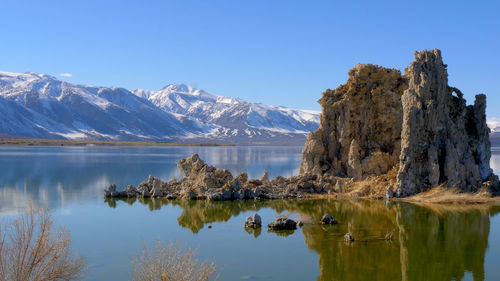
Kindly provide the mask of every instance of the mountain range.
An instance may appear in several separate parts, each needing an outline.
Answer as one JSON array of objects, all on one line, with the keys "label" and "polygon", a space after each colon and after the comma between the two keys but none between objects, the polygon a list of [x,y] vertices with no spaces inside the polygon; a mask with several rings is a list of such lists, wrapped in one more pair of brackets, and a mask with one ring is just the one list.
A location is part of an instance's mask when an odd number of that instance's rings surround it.
[{"label": "mountain range", "polygon": [[142,140],[206,142],[246,144],[303,144],[308,133],[319,127],[319,112],[315,111],[293,109],[248,102],[241,99],[218,96],[184,84],[168,85],[157,92],[139,89],[131,91],[123,88],[78,85],[59,80],[53,76],[34,73],[0,72],[0,134],[19,137],[89,140],[115,140],[138,141]]}]

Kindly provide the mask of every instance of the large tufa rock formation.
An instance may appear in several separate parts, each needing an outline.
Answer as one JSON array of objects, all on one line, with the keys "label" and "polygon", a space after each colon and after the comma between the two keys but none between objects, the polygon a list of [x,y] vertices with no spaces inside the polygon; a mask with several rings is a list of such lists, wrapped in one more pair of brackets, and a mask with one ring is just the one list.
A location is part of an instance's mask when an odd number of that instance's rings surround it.
[{"label": "large tufa rock formation", "polygon": [[462,94],[458,89],[448,86],[446,66],[443,64],[440,51],[436,50],[415,52],[415,60],[405,71],[405,76],[401,76],[399,71],[372,65],[358,65],[350,71],[347,83],[334,90],[327,90],[319,101],[322,107],[320,128],[309,135],[304,148],[301,174],[311,173],[321,176],[327,175],[363,179],[369,176],[379,176],[399,167],[397,178],[393,184],[397,186],[397,195],[404,196],[414,194],[442,184],[451,187],[457,187],[463,191],[476,191],[482,183],[492,177],[492,171],[489,166],[490,154],[489,130],[486,124],[485,110],[486,104],[486,95],[477,95],[474,105],[467,106]]},{"label": "large tufa rock formation", "polygon": [[402,110],[401,97],[407,85],[399,70],[391,69],[368,64],[359,64],[350,71],[347,83],[334,90],[328,89],[319,101],[322,107],[322,113],[320,117],[320,128],[308,136],[303,152],[303,160],[301,166],[301,173],[311,172],[318,175],[328,174],[334,176],[349,177],[361,179],[369,175],[379,175],[387,173],[399,161],[400,147]]},{"label": "large tufa rock formation", "polygon": [[403,114],[403,128],[401,136],[401,143],[402,147],[398,177],[398,194],[403,195],[410,195],[441,184],[458,187],[464,191],[474,191],[493,173],[489,166],[490,156],[489,130],[486,124],[485,110],[486,106],[486,97],[482,95],[477,95],[474,105],[467,106],[462,94],[458,89],[448,86],[446,66],[442,60],[440,51],[436,49],[431,51],[415,52],[415,60],[406,70],[409,81],[409,87],[402,96]]}]

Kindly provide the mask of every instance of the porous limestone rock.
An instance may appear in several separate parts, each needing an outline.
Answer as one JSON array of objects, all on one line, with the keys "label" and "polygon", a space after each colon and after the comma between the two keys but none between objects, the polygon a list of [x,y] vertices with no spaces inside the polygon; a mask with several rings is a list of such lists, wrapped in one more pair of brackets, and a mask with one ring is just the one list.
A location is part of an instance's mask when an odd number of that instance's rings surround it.
[{"label": "porous limestone rock", "polygon": [[151,191],[151,192],[150,196],[153,197],[159,197],[163,196],[163,192],[158,188],[160,187],[154,187]]},{"label": "porous limestone rock", "polygon": [[273,230],[271,231],[280,230],[294,230],[297,228],[297,224],[294,220],[284,217],[279,217],[269,224],[268,225],[268,230]]},{"label": "porous limestone rock", "polygon": [[[488,129],[485,115],[486,95],[477,95],[473,105],[467,106],[462,94],[459,90],[448,85],[446,66],[442,60],[440,51],[436,49],[415,52],[415,60],[405,71],[404,77],[396,70],[372,65],[360,64],[350,71],[347,83],[334,90],[327,90],[319,101],[322,107],[319,130],[309,134],[303,150],[303,159],[300,170],[302,176],[310,173],[323,177],[335,176],[361,180],[374,176],[379,177],[394,171],[391,182],[386,182],[396,187],[395,195],[391,187],[387,190],[386,197],[412,195],[440,185],[457,188],[462,191],[477,191],[484,182],[495,179],[489,164],[491,155]],[[342,192],[342,185],[337,181],[334,189]]]},{"label": "porous limestone rock", "polygon": [[338,223],[330,214],[326,214],[322,217],[321,222],[323,224],[329,224],[333,225]]},{"label": "porous limestone rock", "polygon": [[244,226],[250,228],[257,228],[261,227],[262,223],[261,218],[256,212],[254,215],[250,216],[247,217],[245,221]]},{"label": "porous limestone rock", "polygon": [[349,233],[346,233],[344,236],[344,241],[347,242],[351,242],[355,241],[354,237]]},{"label": "porous limestone rock", "polygon": [[397,195],[402,196],[411,195],[442,184],[451,187],[456,187],[463,191],[476,191],[481,185],[493,173],[489,166],[490,154],[490,145],[485,115],[486,99],[484,95],[477,95],[474,105],[467,106],[462,94],[458,89],[449,86],[446,67],[443,63],[440,50],[435,50],[415,52],[415,61],[405,70],[409,81],[409,86],[402,96],[403,114],[403,125],[401,137],[401,152],[397,186]]},{"label": "porous limestone rock", "polygon": [[308,173],[319,175],[328,174],[338,176],[360,179],[370,175],[379,175],[387,173],[398,162],[400,151],[401,121],[402,116],[401,101],[401,96],[407,85],[399,70],[391,69],[369,64],[359,64],[350,71],[347,83],[334,90],[328,89],[319,101],[322,107],[322,112],[320,118],[320,126],[318,130],[309,134],[303,150],[303,159],[300,170],[301,174]]}]

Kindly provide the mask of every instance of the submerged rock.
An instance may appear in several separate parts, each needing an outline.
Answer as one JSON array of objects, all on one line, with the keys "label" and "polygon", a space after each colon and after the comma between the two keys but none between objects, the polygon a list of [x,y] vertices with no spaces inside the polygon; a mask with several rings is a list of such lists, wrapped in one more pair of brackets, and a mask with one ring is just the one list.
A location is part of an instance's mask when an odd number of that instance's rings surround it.
[{"label": "submerged rock", "polygon": [[344,236],[344,241],[348,242],[352,242],[356,240],[354,238],[350,233],[346,233]]},{"label": "submerged rock", "polygon": [[323,224],[329,224],[331,225],[338,224],[338,223],[330,214],[326,214],[322,217],[321,222]]},{"label": "submerged rock", "polygon": [[269,224],[268,225],[268,230],[294,230],[297,228],[297,224],[294,220],[287,218],[283,217],[279,217]]},{"label": "submerged rock", "polygon": [[254,215],[250,216],[247,217],[244,224],[245,227],[254,228],[260,228],[262,224],[261,218],[256,212]]}]

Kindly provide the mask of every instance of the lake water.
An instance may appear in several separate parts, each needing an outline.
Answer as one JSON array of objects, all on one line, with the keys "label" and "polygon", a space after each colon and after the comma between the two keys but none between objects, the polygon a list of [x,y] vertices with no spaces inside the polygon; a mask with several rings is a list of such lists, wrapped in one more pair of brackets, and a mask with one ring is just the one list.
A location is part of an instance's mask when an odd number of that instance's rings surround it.
[{"label": "lake water", "polygon": [[[220,280],[500,280],[500,208],[488,205],[443,206],[359,200],[293,200],[221,202],[166,200],[103,200],[102,190],[112,182],[121,187],[130,184],[136,185],[152,174],[166,180],[180,175],[176,165],[178,160],[197,152],[208,164],[229,169],[233,174],[247,171],[252,178],[260,177],[267,169],[271,177],[279,175],[288,176],[297,174],[301,159],[301,147],[0,147],[0,217],[11,217],[30,204],[51,209],[55,223],[71,230],[73,252],[86,258],[91,268],[87,280],[130,280],[130,261],[142,248],[143,244],[154,245],[157,240],[178,242],[186,246],[197,248],[199,259],[215,259],[221,273]],[[291,232],[268,232],[265,226],[277,216],[283,214],[301,218],[307,222],[303,227]],[[264,227],[260,230],[247,232],[243,227],[245,217],[257,211],[262,217]],[[326,227],[316,223],[324,213],[330,213],[339,221],[339,225]],[[500,173],[500,155],[493,152],[492,166],[496,172]],[[349,231],[357,240],[352,243],[344,243],[342,236]],[[392,233],[393,240],[382,239],[387,233]]]}]

